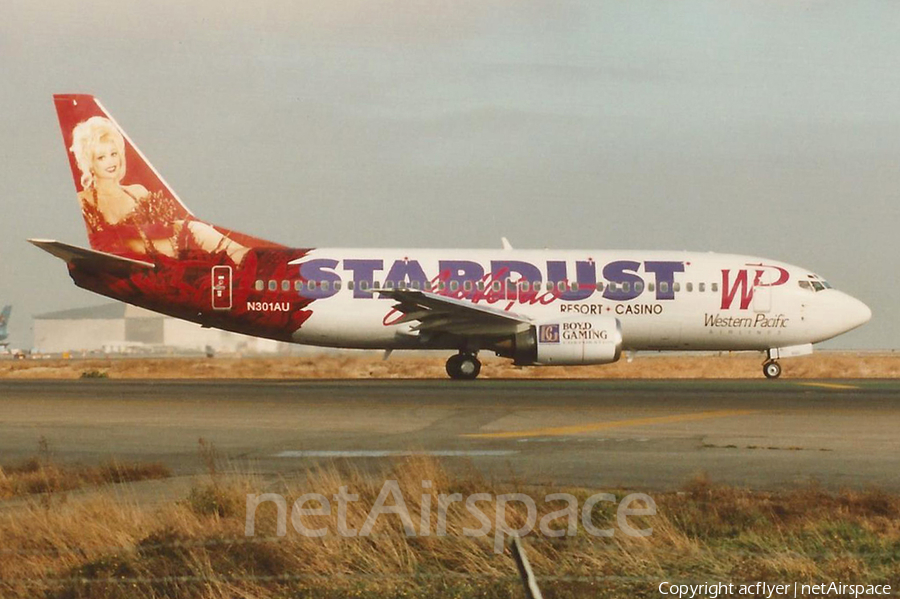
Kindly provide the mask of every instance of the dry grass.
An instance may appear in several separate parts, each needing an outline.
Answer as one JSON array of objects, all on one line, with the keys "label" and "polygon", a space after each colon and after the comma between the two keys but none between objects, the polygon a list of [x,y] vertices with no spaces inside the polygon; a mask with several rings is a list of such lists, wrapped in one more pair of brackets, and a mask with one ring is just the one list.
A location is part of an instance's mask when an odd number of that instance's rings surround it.
[{"label": "dry grass", "polygon": [[[360,530],[385,480],[396,480],[417,528],[423,511],[430,514],[430,530],[436,530],[438,494],[522,492],[536,497],[540,516],[560,508],[560,503],[543,503],[544,494],[561,490],[577,496],[580,506],[593,489],[538,489],[516,484],[495,485],[473,473],[449,472],[435,459],[411,458],[391,463],[384,472],[364,473],[344,463],[329,463],[299,481],[265,481],[251,474],[223,471],[214,464],[213,448],[205,446],[213,466],[184,500],[160,507],[140,507],[117,500],[108,492],[99,492],[87,500],[48,507],[37,503],[0,513],[0,594],[4,597],[103,598],[162,597],[222,598],[227,597],[522,597],[511,558],[494,553],[492,539],[462,536],[464,527],[479,528],[480,522],[460,503],[452,503],[447,512],[448,536],[405,536],[398,516],[382,516],[368,538],[336,536],[335,504],[331,516],[304,517],[307,527],[326,526],[330,533],[322,539],[305,538],[289,526],[286,536],[276,537],[276,510],[272,503],[259,506],[256,537],[244,538],[246,494],[277,491],[291,501],[310,491],[332,497],[342,485],[360,497],[347,511],[347,527]],[[527,537],[528,552],[548,597],[656,597],[659,581],[742,581],[835,580],[884,583],[900,579],[900,497],[877,491],[829,494],[814,486],[787,492],[763,493],[720,487],[699,476],[679,492],[655,496],[659,514],[631,519],[635,526],[653,526],[653,535],[644,539],[617,533],[611,538],[590,537],[579,524],[578,535],[552,539],[535,533]],[[615,512],[609,503],[599,503],[591,517],[598,528],[615,527]],[[508,523],[514,527],[526,518],[521,506],[510,504]],[[485,514],[494,514],[495,498],[478,504]]]},{"label": "dry grass", "polygon": [[[436,352],[433,357],[410,356],[399,352],[385,362],[377,353],[348,352],[340,354],[304,357],[240,358],[180,358],[0,361],[0,378],[41,379],[111,378],[118,379],[278,379],[333,378],[359,379],[376,378],[415,378],[419,379],[446,378],[444,363],[450,352]],[[633,362],[621,361],[612,365],[565,367],[515,367],[507,360],[483,356],[482,378],[578,378],[593,379],[708,378],[761,378],[762,354],[733,354],[685,356],[680,355],[638,354]],[[900,378],[900,354],[884,353],[827,352],[783,361],[784,378]]]},{"label": "dry grass", "polygon": [[59,465],[52,459],[50,449],[46,439],[42,438],[39,442],[39,454],[22,462],[0,467],[0,500],[4,500],[33,495],[60,493],[104,485],[168,478],[172,474],[167,467],[159,463],[122,463],[114,461],[99,466],[75,465]]},{"label": "dry grass", "polygon": [[166,478],[171,475],[169,469],[161,464],[127,464],[112,462],[99,466],[84,466],[64,467],[33,458],[19,464],[4,468],[0,466],[0,500],[43,493],[57,493],[106,484],[114,484]]}]

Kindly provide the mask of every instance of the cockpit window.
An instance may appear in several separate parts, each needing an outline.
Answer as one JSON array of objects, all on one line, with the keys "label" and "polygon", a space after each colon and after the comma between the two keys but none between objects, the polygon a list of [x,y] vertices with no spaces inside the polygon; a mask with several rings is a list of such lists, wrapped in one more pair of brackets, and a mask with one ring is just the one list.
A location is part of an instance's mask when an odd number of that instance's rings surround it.
[{"label": "cockpit window", "polygon": [[803,289],[815,292],[819,292],[827,289],[831,289],[832,287],[828,282],[812,275],[810,275],[810,280],[802,280],[797,283]]}]

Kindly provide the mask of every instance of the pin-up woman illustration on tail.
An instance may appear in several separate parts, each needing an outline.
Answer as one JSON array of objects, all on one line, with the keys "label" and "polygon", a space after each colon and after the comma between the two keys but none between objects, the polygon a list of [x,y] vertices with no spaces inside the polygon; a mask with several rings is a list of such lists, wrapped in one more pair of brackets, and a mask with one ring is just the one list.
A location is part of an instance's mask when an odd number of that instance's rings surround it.
[{"label": "pin-up woman illustration on tail", "polygon": [[81,175],[80,180],[82,191],[78,194],[92,247],[115,254],[128,253],[148,255],[161,255],[173,258],[197,252],[212,254],[226,254],[234,263],[240,264],[249,249],[231,239],[208,224],[194,218],[178,201],[161,191],[152,192],[140,184],[122,184],[126,171],[126,143],[119,129],[107,117],[93,116],[75,125],[72,131],[71,151]]}]

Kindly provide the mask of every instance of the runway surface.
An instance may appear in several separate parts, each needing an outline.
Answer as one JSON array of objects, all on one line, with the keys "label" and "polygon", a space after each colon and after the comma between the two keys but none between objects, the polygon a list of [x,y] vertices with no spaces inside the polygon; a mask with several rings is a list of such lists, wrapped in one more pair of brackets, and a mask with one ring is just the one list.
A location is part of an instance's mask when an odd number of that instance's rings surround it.
[{"label": "runway surface", "polygon": [[0,465],[35,455],[42,436],[58,460],[92,463],[113,460],[162,461],[180,475],[201,472],[205,467],[197,449],[200,438],[212,443],[226,457],[270,473],[295,473],[323,460],[355,460],[364,466],[411,453],[429,453],[452,465],[468,461],[492,479],[606,488],[627,487],[638,490],[676,489],[702,471],[716,482],[759,488],[778,488],[815,480],[829,488],[852,487],[900,490],[900,381],[511,381],[196,381],[5,381],[0,381]]}]

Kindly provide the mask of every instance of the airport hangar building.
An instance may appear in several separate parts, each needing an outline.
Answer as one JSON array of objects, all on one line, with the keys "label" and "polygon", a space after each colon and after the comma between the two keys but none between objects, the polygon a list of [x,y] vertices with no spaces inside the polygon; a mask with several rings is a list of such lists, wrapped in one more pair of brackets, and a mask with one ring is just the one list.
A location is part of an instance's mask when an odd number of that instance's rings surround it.
[{"label": "airport hangar building", "polygon": [[291,345],[214,329],[204,328],[197,324],[173,318],[120,302],[114,302],[97,306],[71,309],[34,316],[34,348],[43,353],[84,352],[127,353],[158,353],[203,352],[210,348],[219,353],[279,353],[290,351]]}]

